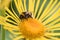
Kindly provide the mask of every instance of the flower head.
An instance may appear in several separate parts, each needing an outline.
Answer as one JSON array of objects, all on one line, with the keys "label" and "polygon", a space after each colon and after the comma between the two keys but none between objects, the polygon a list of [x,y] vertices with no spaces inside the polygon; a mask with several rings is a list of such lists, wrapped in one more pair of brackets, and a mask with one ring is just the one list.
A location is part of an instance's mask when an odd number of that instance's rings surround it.
[{"label": "flower head", "polygon": [[6,17],[0,16],[0,21],[1,19],[0,24],[4,25],[4,27],[3,28],[7,30],[13,34],[17,35],[15,38],[10,35],[12,38],[14,40],[24,39],[29,40],[50,40],[48,39],[53,40],[59,40],[60,38],[56,37],[56,36],[60,35],[60,33],[58,32],[54,32],[60,30],[59,27],[60,29],[60,23],[59,25],[60,21],[60,17],[59,13],[60,11],[59,6],[60,8],[59,4],[60,4],[59,0],[54,0],[56,1],[52,0],[12,0],[11,4],[9,8],[5,7],[6,14],[7,16]]}]

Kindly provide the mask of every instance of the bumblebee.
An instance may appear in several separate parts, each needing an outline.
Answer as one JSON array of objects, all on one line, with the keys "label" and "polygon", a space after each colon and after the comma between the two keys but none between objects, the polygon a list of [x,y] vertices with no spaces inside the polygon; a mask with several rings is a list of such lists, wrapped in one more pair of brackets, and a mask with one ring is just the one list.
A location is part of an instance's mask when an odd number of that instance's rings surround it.
[{"label": "bumblebee", "polygon": [[22,13],[19,18],[22,20],[23,19],[33,18],[32,17],[32,13],[30,12],[31,13],[27,12],[22,12]]}]

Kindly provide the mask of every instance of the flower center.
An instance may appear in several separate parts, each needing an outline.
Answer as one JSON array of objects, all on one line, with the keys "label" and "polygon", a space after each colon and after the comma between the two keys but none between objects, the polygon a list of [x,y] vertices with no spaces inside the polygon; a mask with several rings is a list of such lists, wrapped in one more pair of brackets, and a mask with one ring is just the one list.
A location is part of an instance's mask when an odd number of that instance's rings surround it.
[{"label": "flower center", "polygon": [[43,26],[42,22],[41,24],[38,20],[32,18],[28,18],[28,19],[21,21],[19,27],[23,35],[27,38],[35,38],[43,36],[46,30],[47,29]]}]

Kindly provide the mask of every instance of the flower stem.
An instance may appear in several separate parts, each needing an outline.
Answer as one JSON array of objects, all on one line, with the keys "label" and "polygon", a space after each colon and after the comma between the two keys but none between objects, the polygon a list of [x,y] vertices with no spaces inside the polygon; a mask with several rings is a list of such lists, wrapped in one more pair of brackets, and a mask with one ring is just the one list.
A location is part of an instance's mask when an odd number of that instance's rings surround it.
[{"label": "flower stem", "polygon": [[1,27],[2,31],[2,40],[5,40],[5,29],[2,28],[4,27]]}]

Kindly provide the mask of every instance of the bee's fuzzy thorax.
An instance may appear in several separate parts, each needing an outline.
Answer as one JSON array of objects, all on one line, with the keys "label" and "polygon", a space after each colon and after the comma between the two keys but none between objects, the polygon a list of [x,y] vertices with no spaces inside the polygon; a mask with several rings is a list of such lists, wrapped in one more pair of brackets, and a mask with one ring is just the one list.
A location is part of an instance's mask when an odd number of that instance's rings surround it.
[{"label": "bee's fuzzy thorax", "polygon": [[28,12],[22,12],[22,13],[19,18],[22,20],[23,19],[25,19],[32,18],[32,14]]}]

